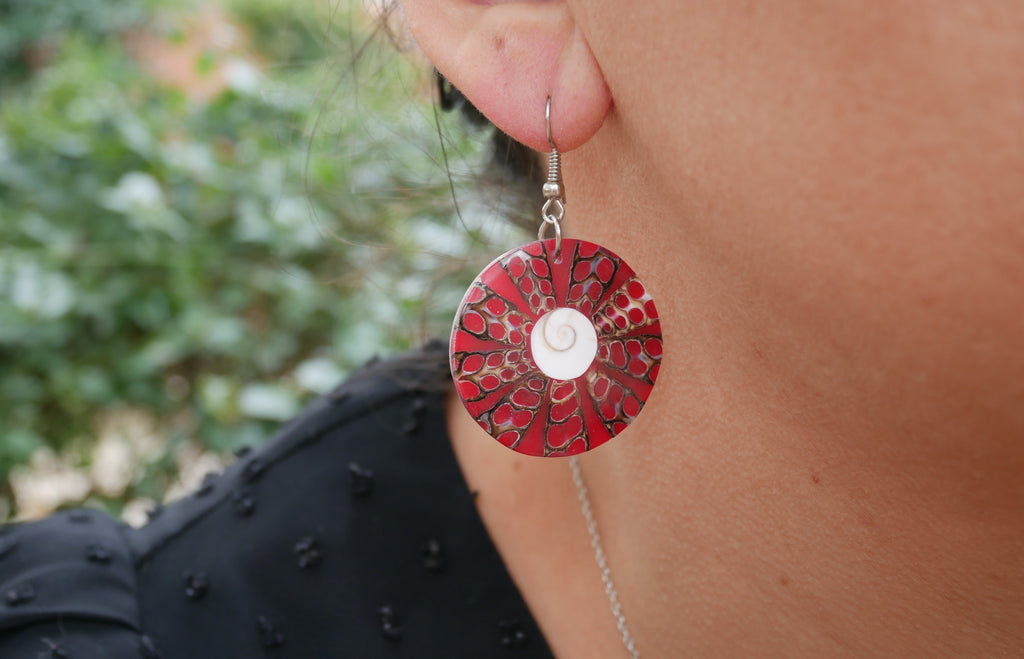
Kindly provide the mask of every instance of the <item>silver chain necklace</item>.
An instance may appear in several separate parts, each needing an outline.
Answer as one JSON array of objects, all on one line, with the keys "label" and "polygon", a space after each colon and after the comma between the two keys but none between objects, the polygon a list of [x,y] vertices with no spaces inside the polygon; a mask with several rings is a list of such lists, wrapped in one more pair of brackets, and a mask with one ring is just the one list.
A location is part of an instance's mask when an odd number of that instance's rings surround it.
[{"label": "silver chain necklace", "polygon": [[572,471],[572,477],[575,484],[596,560],[610,605],[614,617],[624,645],[631,659],[639,659],[639,654],[635,647],[633,638],[628,629],[616,589],[612,580],[611,573],[601,542],[589,497],[588,492],[577,456],[571,456],[569,461]]}]

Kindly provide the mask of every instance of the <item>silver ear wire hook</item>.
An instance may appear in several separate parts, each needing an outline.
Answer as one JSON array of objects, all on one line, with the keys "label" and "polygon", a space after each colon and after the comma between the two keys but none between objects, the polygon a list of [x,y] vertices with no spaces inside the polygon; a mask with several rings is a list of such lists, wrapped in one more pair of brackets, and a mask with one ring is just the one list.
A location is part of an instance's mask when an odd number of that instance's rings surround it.
[{"label": "silver ear wire hook", "polygon": [[552,152],[557,152],[557,148],[555,144],[552,136],[550,120],[551,98],[547,97],[545,112],[545,123],[547,139],[551,148]]},{"label": "silver ear wire hook", "polygon": [[551,105],[551,99],[549,95],[546,102],[545,113],[545,124],[547,139],[551,148],[548,160],[547,179],[542,189],[545,200],[541,213],[542,223],[538,232],[538,240],[544,241],[548,224],[555,226],[555,260],[560,260],[561,248],[561,231],[560,222],[564,216],[566,199],[561,177],[561,156],[552,137],[550,117]]}]

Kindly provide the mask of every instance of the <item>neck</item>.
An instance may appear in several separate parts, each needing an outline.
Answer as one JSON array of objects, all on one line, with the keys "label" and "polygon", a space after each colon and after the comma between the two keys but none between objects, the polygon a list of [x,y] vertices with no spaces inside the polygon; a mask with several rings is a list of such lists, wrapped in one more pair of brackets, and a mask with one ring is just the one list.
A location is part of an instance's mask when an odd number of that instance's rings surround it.
[{"label": "neck", "polygon": [[[743,647],[760,656],[831,656],[845,652],[858,656],[1015,656],[1021,652],[1019,630],[1024,627],[1024,566],[1021,559],[1020,493],[1008,487],[948,479],[951,470],[936,470],[931,481],[911,461],[892,466],[886,456],[842,448],[858,438],[830,436],[779,425],[766,415],[746,415],[734,408],[726,410],[704,397],[701,415],[649,414],[619,442],[586,457],[583,462],[612,570],[631,629],[647,655],[669,656],[680,648],[692,649],[695,656],[726,656]],[[671,404],[662,398],[649,412]]]},{"label": "neck", "polygon": [[[623,608],[643,655],[667,657],[685,647],[696,655],[725,656],[744,648],[754,655],[1019,655],[1024,649],[1024,479],[1024,461],[1017,446],[1022,420],[1010,418],[1012,387],[982,395],[971,383],[913,361],[907,339],[880,331],[877,343],[843,326],[843,312],[858,311],[856,299],[789,264],[735,251],[731,233],[757,212],[740,199],[717,211],[714,222],[651,177],[595,167],[574,171],[567,167],[573,217],[588,218],[574,234],[605,244],[635,265],[656,299],[663,322],[665,353],[659,381],[641,417],[619,438],[582,461]],[[638,207],[637,199],[668,199],[672,209],[689,208],[693,216],[673,217],[667,209]]]}]

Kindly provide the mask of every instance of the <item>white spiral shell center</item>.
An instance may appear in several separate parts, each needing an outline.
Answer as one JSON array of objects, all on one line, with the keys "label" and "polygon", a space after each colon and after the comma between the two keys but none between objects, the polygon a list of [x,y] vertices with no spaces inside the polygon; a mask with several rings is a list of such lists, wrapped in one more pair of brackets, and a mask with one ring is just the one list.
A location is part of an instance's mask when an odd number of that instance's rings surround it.
[{"label": "white spiral shell center", "polygon": [[530,334],[530,348],[532,357],[538,368],[551,379],[568,380],[581,376],[589,367],[597,354],[597,335],[593,323],[579,311],[571,308],[558,308],[540,317],[535,324]]}]

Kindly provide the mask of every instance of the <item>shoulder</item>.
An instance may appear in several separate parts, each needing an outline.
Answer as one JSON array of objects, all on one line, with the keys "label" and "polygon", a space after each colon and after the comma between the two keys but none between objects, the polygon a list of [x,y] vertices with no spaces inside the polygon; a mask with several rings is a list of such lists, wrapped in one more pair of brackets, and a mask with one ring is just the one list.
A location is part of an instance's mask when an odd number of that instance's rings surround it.
[{"label": "shoulder", "polygon": [[[140,629],[134,577],[134,560],[124,540],[124,526],[107,516],[94,511],[79,510],[59,513],[40,522],[4,526],[0,535],[0,657],[139,657],[152,642]],[[97,647],[107,654],[96,654]]]},{"label": "shoulder", "polygon": [[[194,495],[167,507],[145,528],[130,531],[110,522],[119,562],[132,567],[121,571],[127,626],[167,657],[259,656],[268,651],[295,657],[363,656],[472,657],[500,656],[510,647],[522,647],[524,656],[551,656],[479,518],[448,441],[442,403],[445,356],[436,345],[395,360],[371,364],[333,393],[318,400],[262,447],[244,455],[221,475],[207,480]],[[65,535],[66,522],[57,535],[40,525],[27,525],[63,545],[83,542]]]},{"label": "shoulder", "polygon": [[[219,475],[210,475],[192,497],[160,510],[149,525],[130,534],[134,552],[141,565],[171,543],[193,541],[199,534],[187,532],[210,515],[231,515],[232,522],[242,524],[237,533],[277,529],[278,513],[289,517],[318,514],[336,508],[341,501],[369,499],[380,480],[389,481],[403,460],[411,457],[437,469],[439,478],[457,482],[462,480],[449,450],[441,402],[444,389],[437,374],[445,365],[432,344],[422,349],[388,361],[373,360],[341,386],[313,403],[261,447],[239,451],[238,460]],[[404,488],[408,483],[400,478],[393,485]]]}]

